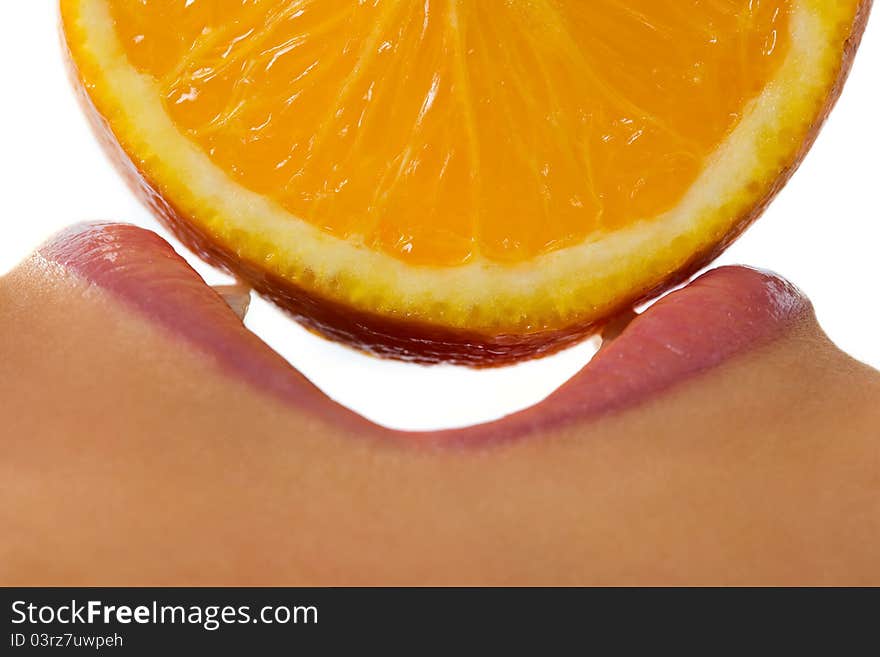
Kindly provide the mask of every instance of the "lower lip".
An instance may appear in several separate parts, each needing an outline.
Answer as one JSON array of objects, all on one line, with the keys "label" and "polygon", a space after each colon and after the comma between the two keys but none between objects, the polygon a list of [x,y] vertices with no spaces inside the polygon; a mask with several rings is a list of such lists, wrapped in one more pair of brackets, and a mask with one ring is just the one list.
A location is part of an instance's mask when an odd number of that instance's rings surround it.
[{"label": "lower lip", "polygon": [[496,442],[536,432],[545,432],[578,422],[587,421],[629,408],[730,359],[780,338],[812,317],[812,306],[796,287],[772,273],[737,266],[719,268],[702,275],[685,287],[669,294],[632,321],[615,340],[604,346],[582,370],[543,402],[531,408],[493,423],[467,429],[431,434],[434,440],[466,444]]}]

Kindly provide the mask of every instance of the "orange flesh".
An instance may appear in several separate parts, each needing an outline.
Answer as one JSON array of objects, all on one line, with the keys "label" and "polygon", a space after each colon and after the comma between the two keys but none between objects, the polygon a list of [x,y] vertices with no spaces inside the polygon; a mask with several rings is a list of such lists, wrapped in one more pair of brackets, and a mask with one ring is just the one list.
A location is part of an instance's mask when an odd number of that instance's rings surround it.
[{"label": "orange flesh", "polygon": [[157,81],[172,120],[225,171],[245,187],[272,198],[295,215],[328,232],[414,264],[449,266],[480,258],[500,262],[518,262],[657,215],[675,205],[775,71],[788,49],[789,0],[218,0],[116,0],[109,4],[131,63]]}]

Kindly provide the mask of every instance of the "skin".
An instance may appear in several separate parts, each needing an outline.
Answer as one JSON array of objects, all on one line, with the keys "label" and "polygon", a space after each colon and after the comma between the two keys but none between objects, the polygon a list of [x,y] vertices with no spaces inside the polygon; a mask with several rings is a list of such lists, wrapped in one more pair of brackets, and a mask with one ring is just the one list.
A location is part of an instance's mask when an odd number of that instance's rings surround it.
[{"label": "skin", "polygon": [[818,327],[806,299],[777,276],[740,268],[717,270],[670,295],[637,318],[620,318],[596,359],[546,402],[501,422],[456,432],[405,434],[381,429],[330,401],[244,328],[234,312],[159,238],[138,228],[111,226],[77,228],[56,238],[0,282],[0,585],[650,584],[880,584],[880,374],[837,350]]}]

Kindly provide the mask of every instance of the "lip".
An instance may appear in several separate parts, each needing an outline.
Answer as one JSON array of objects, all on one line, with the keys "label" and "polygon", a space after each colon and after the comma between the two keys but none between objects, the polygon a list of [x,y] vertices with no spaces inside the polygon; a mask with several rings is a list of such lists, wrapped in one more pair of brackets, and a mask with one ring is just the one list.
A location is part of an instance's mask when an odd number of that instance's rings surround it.
[{"label": "lip", "polygon": [[472,446],[493,444],[590,420],[630,408],[737,355],[778,338],[813,315],[810,303],[796,287],[773,273],[740,266],[718,268],[700,276],[685,287],[667,295],[631,321],[581,371],[541,403],[503,419],[469,428],[431,432],[401,432],[382,428],[332,401],[247,328],[219,295],[162,238],[148,230],[121,223],[79,224],[57,235],[37,251],[41,257],[103,289],[128,306],[211,356],[223,370],[263,391],[354,434],[389,437],[406,444]]},{"label": "lip", "polygon": [[[684,287],[669,294],[630,321],[616,338],[609,342],[578,373],[540,404],[496,422],[464,430],[491,440],[510,435],[521,435],[539,429],[545,431],[576,422],[585,421],[630,408],[737,356],[778,339],[813,317],[812,305],[794,285],[773,273],[743,266],[726,266],[705,273]],[[447,436],[454,440],[454,431]]]}]

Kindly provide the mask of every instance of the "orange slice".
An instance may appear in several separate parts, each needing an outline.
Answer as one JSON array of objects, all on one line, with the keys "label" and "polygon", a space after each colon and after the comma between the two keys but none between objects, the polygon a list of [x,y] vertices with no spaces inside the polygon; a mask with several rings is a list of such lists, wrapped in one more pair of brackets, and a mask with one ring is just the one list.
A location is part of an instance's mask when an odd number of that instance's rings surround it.
[{"label": "orange slice", "polygon": [[712,258],[753,220],[799,162],[840,89],[871,5],[867,0],[187,0],[61,0],[63,25],[71,57],[100,129],[120,145],[129,173],[150,202],[186,243],[279,302],[308,325],[330,336],[381,354],[418,359],[495,364],[556,349],[589,333],[614,313],[680,281]]}]

